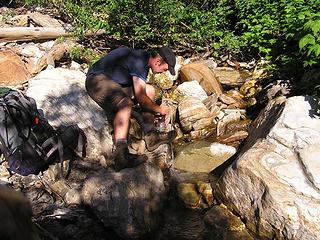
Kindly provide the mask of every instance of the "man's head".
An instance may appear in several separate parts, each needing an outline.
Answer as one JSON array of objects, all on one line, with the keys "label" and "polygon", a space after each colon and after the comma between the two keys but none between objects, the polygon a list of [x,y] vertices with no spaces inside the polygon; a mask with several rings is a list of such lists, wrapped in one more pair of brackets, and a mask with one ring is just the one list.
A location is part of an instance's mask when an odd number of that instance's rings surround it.
[{"label": "man's head", "polygon": [[154,73],[161,73],[168,70],[173,75],[175,75],[175,71],[174,68],[176,63],[176,59],[174,54],[172,50],[168,47],[161,47],[151,52],[151,57],[149,60],[149,65],[153,72]]}]

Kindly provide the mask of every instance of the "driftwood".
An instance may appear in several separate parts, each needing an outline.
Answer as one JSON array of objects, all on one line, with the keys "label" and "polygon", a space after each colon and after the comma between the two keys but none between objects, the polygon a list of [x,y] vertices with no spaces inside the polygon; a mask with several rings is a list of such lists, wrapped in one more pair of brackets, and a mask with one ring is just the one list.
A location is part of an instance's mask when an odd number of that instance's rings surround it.
[{"label": "driftwood", "polygon": [[[71,37],[74,35],[70,32],[67,32],[64,28],[50,27],[6,27],[4,28],[0,28],[0,42],[15,41],[37,40],[48,39],[55,39],[62,36],[65,37]],[[106,32],[103,30],[98,30],[96,31],[89,31],[85,33],[84,32],[84,36],[89,36],[100,35]]]}]

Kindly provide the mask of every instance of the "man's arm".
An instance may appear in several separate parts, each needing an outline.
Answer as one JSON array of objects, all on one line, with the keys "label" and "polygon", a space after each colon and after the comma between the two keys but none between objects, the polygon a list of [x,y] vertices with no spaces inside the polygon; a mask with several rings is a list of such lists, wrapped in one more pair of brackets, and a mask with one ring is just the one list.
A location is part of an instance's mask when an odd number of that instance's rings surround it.
[{"label": "man's arm", "polygon": [[167,108],[163,105],[160,106],[158,105],[152,100],[147,96],[146,91],[146,82],[141,79],[135,76],[134,75],[133,80],[134,96],[141,106],[142,107],[147,109],[155,113],[159,113],[163,115],[166,115],[167,111]]}]

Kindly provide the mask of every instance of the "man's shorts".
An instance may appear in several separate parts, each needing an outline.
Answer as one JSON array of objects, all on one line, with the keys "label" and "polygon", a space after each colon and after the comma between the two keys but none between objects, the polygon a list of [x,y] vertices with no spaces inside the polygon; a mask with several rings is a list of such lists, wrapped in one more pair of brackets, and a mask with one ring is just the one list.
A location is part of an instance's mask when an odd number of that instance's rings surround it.
[{"label": "man's shorts", "polygon": [[123,87],[119,84],[110,79],[104,74],[97,74],[99,75],[94,75],[87,77],[85,85],[88,93],[93,100],[109,114],[113,114],[118,111],[118,107],[120,102],[125,98],[129,97],[131,100],[133,97],[133,92],[132,87]]}]

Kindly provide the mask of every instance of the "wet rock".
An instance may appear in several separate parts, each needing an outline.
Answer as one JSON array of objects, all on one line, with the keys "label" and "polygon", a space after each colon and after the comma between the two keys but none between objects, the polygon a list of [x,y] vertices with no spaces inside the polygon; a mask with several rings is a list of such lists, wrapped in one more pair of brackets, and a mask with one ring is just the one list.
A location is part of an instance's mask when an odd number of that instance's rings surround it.
[{"label": "wet rock", "polygon": [[211,95],[213,93],[220,95],[223,91],[223,90],[220,83],[217,79],[215,75],[206,65],[199,63],[191,63],[182,67],[180,73],[181,80],[184,82],[192,81],[196,80],[201,86],[205,91],[207,95]]},{"label": "wet rock", "polygon": [[320,220],[319,203],[320,197],[317,161],[315,157],[319,155],[319,145],[320,122],[317,110],[317,102],[314,98],[305,96],[298,96],[287,99],[279,98],[271,101],[259,115],[252,125],[249,136],[246,140],[236,161],[227,169],[219,180],[215,189],[216,197],[245,220],[248,228],[262,238],[293,239],[317,239],[320,234]]},{"label": "wet rock", "polygon": [[174,167],[181,170],[191,172],[196,172],[209,173],[224,162],[233,155],[233,152],[229,150],[232,147],[226,146],[220,147],[220,151],[216,150],[222,145],[217,144],[213,144],[212,147],[210,142],[203,140],[189,144],[178,149],[175,160],[176,161]]},{"label": "wet rock", "polygon": [[179,183],[177,187],[178,196],[182,201],[187,208],[195,209],[200,207],[201,199],[200,195],[197,191],[195,184],[191,183]]},{"label": "wet rock", "polygon": [[189,141],[205,139],[206,138],[213,134],[215,130],[214,126],[213,128],[207,128],[199,130],[194,130],[189,133],[188,134],[188,139]]},{"label": "wet rock", "polygon": [[212,156],[221,158],[222,157],[226,158],[226,160],[230,158],[230,157],[236,153],[236,149],[234,147],[219,143],[212,143],[210,146],[210,151],[212,155]]},{"label": "wet rock", "polygon": [[243,222],[239,218],[234,215],[223,205],[218,205],[212,207],[205,215],[204,220],[207,225],[211,228],[212,239],[227,240],[252,240],[254,239],[248,232]]},{"label": "wet rock", "polygon": [[243,130],[244,131],[248,131],[251,123],[252,121],[249,119],[244,119],[246,120],[242,120],[235,122],[231,122],[226,125],[225,132],[227,133],[239,131]]},{"label": "wet rock", "polygon": [[211,207],[213,204],[214,203],[213,192],[210,182],[197,181],[199,182],[196,183],[198,192],[201,194],[203,199],[208,206],[209,207]]}]

